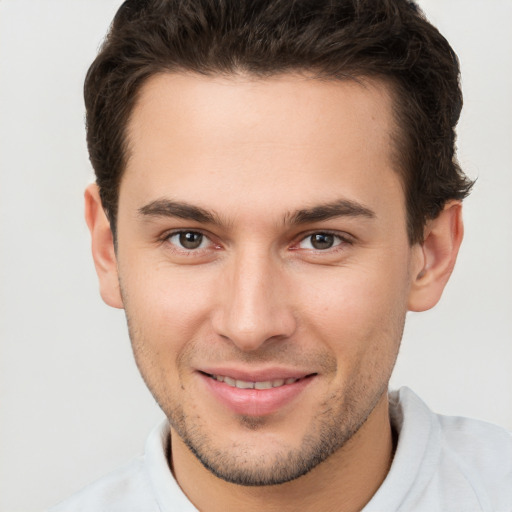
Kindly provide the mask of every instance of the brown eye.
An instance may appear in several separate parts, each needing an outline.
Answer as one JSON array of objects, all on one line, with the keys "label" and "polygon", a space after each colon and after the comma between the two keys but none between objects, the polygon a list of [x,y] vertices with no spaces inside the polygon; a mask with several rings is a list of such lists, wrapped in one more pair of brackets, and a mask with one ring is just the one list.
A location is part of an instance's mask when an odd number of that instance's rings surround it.
[{"label": "brown eye", "polygon": [[333,247],[334,243],[334,236],[330,234],[326,233],[316,233],[310,236],[311,245],[315,249],[320,250],[324,250]]},{"label": "brown eye", "polygon": [[341,235],[332,234],[328,232],[316,232],[305,237],[299,244],[299,248],[303,249],[319,251],[324,251],[338,246],[345,243],[350,243]]},{"label": "brown eye", "polygon": [[185,232],[180,234],[179,239],[180,243],[184,248],[191,249],[196,249],[200,247],[203,239],[203,235],[199,233],[195,232]]},{"label": "brown eye", "polygon": [[172,244],[177,246],[188,250],[192,250],[200,248],[204,245],[205,239],[204,235],[198,232],[188,231],[181,232],[170,235],[169,240]]}]

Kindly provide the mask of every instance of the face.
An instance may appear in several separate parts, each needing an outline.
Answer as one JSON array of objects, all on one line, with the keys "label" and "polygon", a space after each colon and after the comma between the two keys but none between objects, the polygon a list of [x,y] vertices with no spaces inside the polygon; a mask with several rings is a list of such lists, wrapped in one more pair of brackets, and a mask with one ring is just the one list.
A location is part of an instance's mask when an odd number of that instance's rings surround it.
[{"label": "face", "polygon": [[148,386],[170,420],[174,438],[185,444],[210,471],[226,480],[251,486],[294,480],[349,444],[354,434],[385,405],[387,386],[399,347],[417,256],[407,239],[404,197],[399,176],[393,164],[391,134],[394,130],[390,97],[384,84],[324,81],[289,75],[260,80],[240,76],[228,78],[164,74],[152,78],[143,88],[129,125],[130,158],[119,191],[117,268],[136,361]]}]

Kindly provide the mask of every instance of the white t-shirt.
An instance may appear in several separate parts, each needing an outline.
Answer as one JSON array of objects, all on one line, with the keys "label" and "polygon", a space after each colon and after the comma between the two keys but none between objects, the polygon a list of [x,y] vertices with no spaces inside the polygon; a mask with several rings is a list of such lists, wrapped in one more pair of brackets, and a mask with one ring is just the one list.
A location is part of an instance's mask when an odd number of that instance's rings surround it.
[{"label": "white t-shirt", "polygon": [[[473,419],[435,415],[408,387],[390,393],[390,413],[392,423],[398,434],[398,445],[391,468],[384,482],[362,512],[478,512],[512,512],[512,435],[502,428]],[[87,487],[67,500],[53,508],[49,512],[193,512],[197,510],[189,501],[178,485],[169,469],[165,453],[168,436],[168,424],[165,422],[152,431],[147,441],[144,455]]]}]

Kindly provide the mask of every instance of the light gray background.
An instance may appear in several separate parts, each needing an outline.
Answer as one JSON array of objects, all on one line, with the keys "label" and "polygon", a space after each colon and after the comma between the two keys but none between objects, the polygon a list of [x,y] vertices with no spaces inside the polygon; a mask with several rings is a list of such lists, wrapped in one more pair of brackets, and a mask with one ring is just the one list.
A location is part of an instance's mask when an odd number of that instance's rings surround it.
[{"label": "light gray background", "polygon": [[[141,452],[146,435],[161,414],[139,376],[132,359],[122,312],[105,307],[98,296],[96,278],[89,252],[89,239],[82,216],[82,190],[92,177],[85,148],[81,89],[85,74],[120,0],[0,0],[0,401],[0,511],[8,512],[41,510]],[[391,382],[395,386],[408,384],[438,412],[474,416],[512,428],[512,201],[512,38],[510,34],[511,0],[421,0],[420,5],[451,42],[461,59],[466,106],[459,128],[460,162],[471,177],[479,177],[475,190],[465,207],[466,237],[455,273],[439,306],[427,313],[410,315],[399,362]]]}]

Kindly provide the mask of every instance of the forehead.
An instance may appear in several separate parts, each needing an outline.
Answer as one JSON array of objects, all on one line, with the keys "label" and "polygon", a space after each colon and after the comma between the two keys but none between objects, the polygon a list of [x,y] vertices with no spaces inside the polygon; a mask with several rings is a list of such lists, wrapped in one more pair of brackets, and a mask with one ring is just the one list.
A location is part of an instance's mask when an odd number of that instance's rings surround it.
[{"label": "forehead", "polygon": [[[401,208],[403,202],[398,174],[394,169],[392,136],[394,129],[391,94],[387,86],[381,81],[323,81],[309,77],[289,74],[261,79],[241,75],[228,77],[165,73],[154,76],[142,87],[128,126],[129,158],[120,191],[120,202],[125,190],[135,191],[143,203],[171,194],[180,200],[212,201],[216,204],[199,204],[205,207],[234,208],[248,210],[259,205],[269,214],[269,203],[293,210],[320,202],[332,201],[344,197],[364,203],[382,202],[382,191],[390,187],[397,189],[394,193]],[[250,204],[232,201],[234,195],[250,195]]]},{"label": "forehead", "polygon": [[[390,87],[384,80],[371,79],[321,80],[302,75],[287,74],[258,79],[248,75],[206,76],[194,74],[161,73],[150,78],[141,89],[129,123],[128,134],[133,143],[138,137],[136,130],[149,122],[168,131],[185,142],[188,136],[219,146],[228,135],[233,144],[248,142],[258,143],[279,142],[297,144],[308,141],[312,147],[323,143],[327,131],[334,135],[349,132],[356,134],[362,127],[367,133],[367,141],[389,144],[394,125]],[[358,146],[364,150],[365,140],[360,138]]]}]

